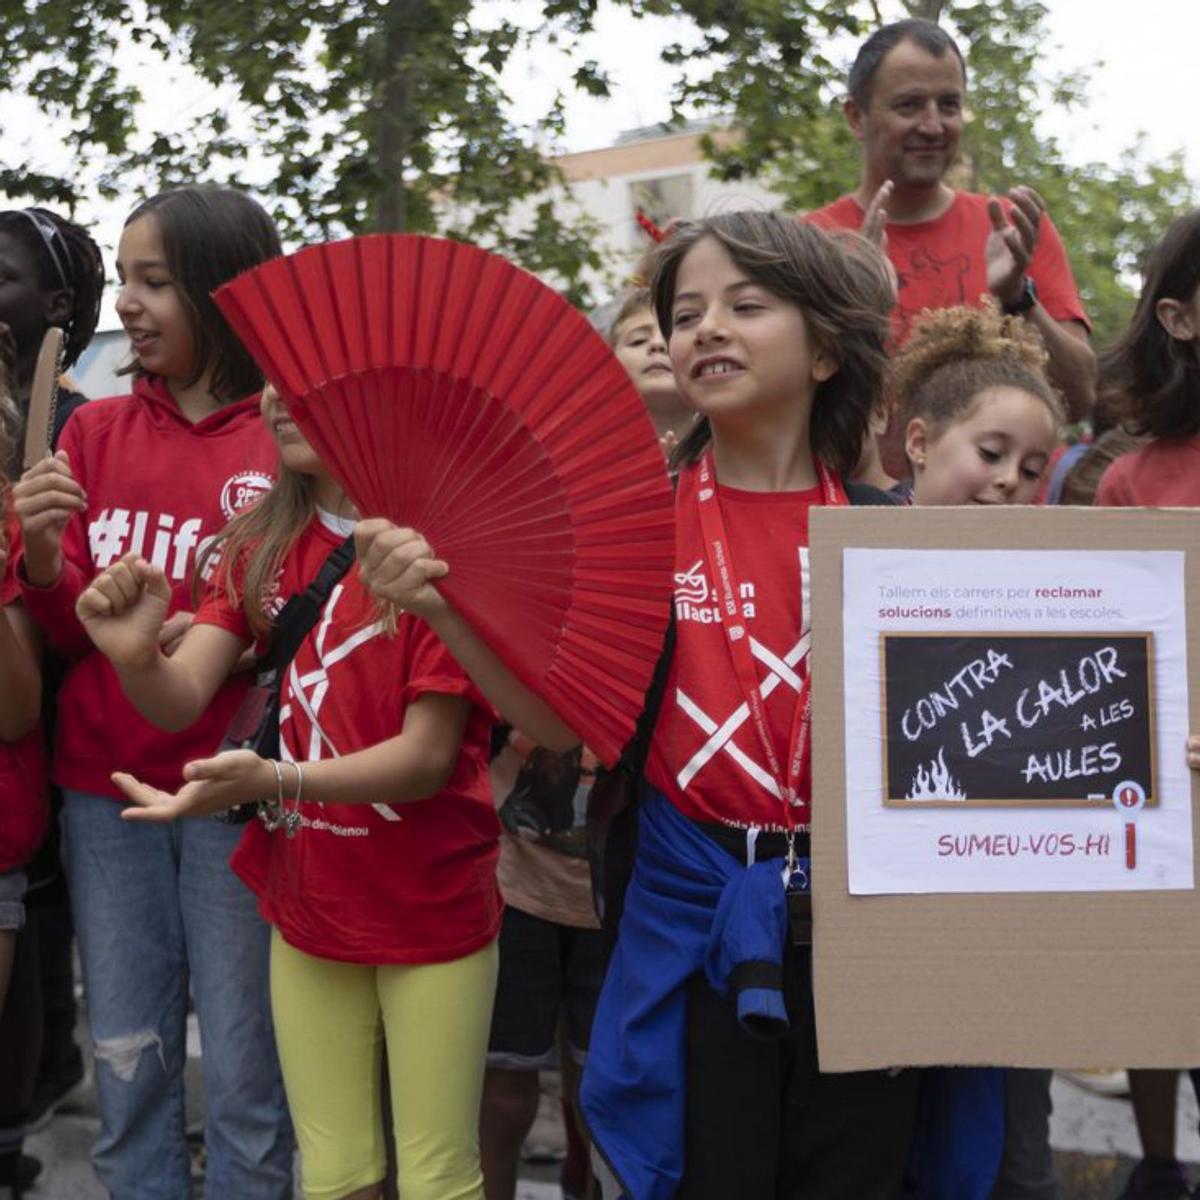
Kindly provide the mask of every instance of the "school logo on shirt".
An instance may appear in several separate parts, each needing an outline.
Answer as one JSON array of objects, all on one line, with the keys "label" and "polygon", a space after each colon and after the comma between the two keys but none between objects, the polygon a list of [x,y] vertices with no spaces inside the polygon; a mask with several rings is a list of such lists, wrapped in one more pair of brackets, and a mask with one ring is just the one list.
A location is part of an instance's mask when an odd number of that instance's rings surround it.
[{"label": "school logo on shirt", "polygon": [[708,581],[703,569],[703,560],[699,560],[684,572],[676,572],[674,576],[676,601],[684,600],[692,603],[701,604],[708,600],[710,591]]},{"label": "school logo on shirt", "polygon": [[[676,620],[712,624],[721,624],[720,608],[715,601],[715,593],[708,580],[702,560],[698,560],[684,571],[674,573]],[[746,619],[752,619],[756,616],[755,597],[755,584],[743,581],[738,587],[742,616]]]},{"label": "school logo on shirt", "polygon": [[230,520],[240,511],[266,494],[273,485],[273,479],[268,475],[259,471],[247,471],[236,474],[226,481],[220,493],[220,507],[226,519]]}]

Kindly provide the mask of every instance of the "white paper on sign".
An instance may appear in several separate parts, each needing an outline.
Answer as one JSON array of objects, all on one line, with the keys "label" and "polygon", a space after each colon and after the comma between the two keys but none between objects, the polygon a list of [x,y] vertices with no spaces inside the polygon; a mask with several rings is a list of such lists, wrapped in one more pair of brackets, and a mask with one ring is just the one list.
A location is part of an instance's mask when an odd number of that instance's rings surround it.
[{"label": "white paper on sign", "polygon": [[843,551],[845,751],[849,891],[854,894],[1121,891],[1194,887],[1190,776],[1184,756],[1188,719],[1184,554],[1177,551],[1044,551],[857,549]]}]

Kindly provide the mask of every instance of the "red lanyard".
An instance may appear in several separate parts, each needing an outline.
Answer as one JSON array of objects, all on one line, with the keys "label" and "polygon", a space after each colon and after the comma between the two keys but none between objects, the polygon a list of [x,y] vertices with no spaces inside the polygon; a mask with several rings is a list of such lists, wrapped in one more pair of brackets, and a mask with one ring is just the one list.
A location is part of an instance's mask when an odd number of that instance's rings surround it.
[{"label": "red lanyard", "polygon": [[[722,618],[721,622],[732,665],[784,808],[786,829],[792,834],[796,824],[795,810],[801,786],[810,771],[811,749],[811,669],[806,672],[798,695],[790,733],[786,776],[781,766],[766,717],[765,706],[745,626],[741,623],[737,594],[737,578],[730,544],[720,505],[710,451],[705,454],[698,467],[697,506],[707,554],[709,570],[718,596]],[[820,484],[822,502],[828,505],[846,505],[848,501],[841,484],[824,463],[817,461],[816,467]]]}]

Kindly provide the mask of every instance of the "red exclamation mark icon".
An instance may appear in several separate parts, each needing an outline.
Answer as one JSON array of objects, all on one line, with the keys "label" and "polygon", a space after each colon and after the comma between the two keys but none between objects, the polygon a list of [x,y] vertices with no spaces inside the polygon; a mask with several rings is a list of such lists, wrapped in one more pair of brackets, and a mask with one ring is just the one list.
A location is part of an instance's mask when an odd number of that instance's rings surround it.
[{"label": "red exclamation mark icon", "polygon": [[1144,806],[1146,797],[1144,789],[1134,781],[1125,781],[1118,784],[1114,791],[1114,805],[1119,813],[1125,818],[1125,835],[1126,869],[1131,870],[1136,869],[1137,863],[1136,831],[1136,815]]}]

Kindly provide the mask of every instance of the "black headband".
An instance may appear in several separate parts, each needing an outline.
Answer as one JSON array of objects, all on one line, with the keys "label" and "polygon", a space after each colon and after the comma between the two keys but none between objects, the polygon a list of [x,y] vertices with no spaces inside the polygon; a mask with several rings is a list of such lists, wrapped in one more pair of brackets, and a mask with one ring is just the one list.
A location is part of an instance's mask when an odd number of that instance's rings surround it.
[{"label": "black headband", "polygon": [[62,288],[69,291],[73,290],[70,252],[62,235],[56,224],[33,209],[20,209],[15,211],[28,219],[37,231],[50,257]]}]

